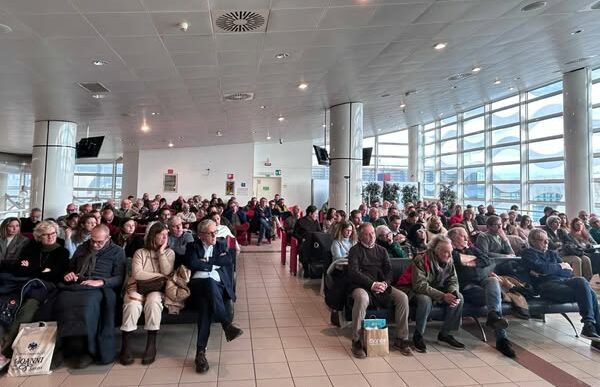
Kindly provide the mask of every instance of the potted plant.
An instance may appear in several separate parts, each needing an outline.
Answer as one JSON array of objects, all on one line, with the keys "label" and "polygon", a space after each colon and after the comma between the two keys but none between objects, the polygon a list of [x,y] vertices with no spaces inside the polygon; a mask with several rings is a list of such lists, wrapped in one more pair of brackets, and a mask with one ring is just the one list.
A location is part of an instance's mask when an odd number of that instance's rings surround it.
[{"label": "potted plant", "polygon": [[362,196],[364,201],[365,201],[370,204],[372,202],[376,200],[380,200],[381,192],[381,187],[378,183],[374,182],[372,182],[363,186]]},{"label": "potted plant", "polygon": [[398,201],[399,197],[400,186],[396,183],[384,183],[382,192],[383,200],[386,201],[392,202],[393,201]]},{"label": "potted plant", "polygon": [[415,203],[419,200],[419,195],[417,185],[406,185],[402,187],[402,201],[404,205],[405,205],[410,202]]},{"label": "potted plant", "polygon": [[440,202],[443,204],[444,208],[450,208],[451,205],[456,203],[457,199],[457,195],[454,189],[454,183],[452,182],[447,184],[440,184],[441,188],[440,187],[439,198]]}]

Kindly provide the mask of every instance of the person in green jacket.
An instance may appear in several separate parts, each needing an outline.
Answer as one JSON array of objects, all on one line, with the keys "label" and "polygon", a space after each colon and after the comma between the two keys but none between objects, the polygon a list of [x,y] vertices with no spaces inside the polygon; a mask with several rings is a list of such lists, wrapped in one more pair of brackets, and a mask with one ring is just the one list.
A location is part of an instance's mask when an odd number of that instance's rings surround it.
[{"label": "person in green jacket", "polygon": [[394,241],[394,236],[388,226],[384,225],[380,225],[376,227],[376,243],[386,249],[390,258],[406,258],[407,254],[406,253],[398,241]]},{"label": "person in green jacket", "polygon": [[449,332],[459,330],[462,317],[464,298],[459,292],[459,284],[452,258],[452,247],[451,240],[443,235],[437,235],[431,241],[426,252],[413,259],[411,278],[413,295],[416,301],[416,328],[413,340],[416,350],[420,352],[426,352],[426,347],[423,337],[431,310],[434,303],[445,306],[445,318],[437,339],[455,349],[464,349],[464,344],[455,339]]}]

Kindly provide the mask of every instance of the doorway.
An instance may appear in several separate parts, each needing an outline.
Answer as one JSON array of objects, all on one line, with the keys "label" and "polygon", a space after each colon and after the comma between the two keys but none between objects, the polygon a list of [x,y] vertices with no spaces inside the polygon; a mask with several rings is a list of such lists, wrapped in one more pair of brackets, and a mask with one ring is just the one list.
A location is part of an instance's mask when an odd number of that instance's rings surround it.
[{"label": "doorway", "polygon": [[283,197],[281,190],[282,185],[281,182],[281,177],[254,177],[253,181],[253,185],[254,189],[253,192],[254,196],[258,199],[264,197],[270,200],[277,194],[281,194]]}]

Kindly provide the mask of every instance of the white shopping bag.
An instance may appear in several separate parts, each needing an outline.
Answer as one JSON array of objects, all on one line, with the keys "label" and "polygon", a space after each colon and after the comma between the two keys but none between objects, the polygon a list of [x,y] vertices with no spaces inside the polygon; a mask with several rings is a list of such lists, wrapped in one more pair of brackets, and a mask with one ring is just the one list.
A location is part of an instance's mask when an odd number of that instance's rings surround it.
[{"label": "white shopping bag", "polygon": [[13,353],[8,374],[10,376],[27,376],[47,374],[51,373],[50,368],[56,341],[57,331],[57,326],[56,322],[37,322],[39,323],[21,324],[19,332],[12,346]]}]

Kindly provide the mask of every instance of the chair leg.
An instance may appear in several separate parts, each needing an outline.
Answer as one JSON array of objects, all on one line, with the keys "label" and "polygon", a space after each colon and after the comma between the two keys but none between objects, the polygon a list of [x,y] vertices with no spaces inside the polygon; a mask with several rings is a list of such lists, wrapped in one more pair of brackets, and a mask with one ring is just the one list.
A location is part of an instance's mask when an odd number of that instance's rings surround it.
[{"label": "chair leg", "polygon": [[479,329],[481,334],[481,338],[483,342],[487,342],[487,337],[484,329],[481,323],[477,317],[473,316],[467,316],[465,317],[469,317],[473,319]]},{"label": "chair leg", "polygon": [[575,337],[578,338],[579,336],[579,335],[572,321],[569,316],[565,313],[561,313],[562,316],[569,322],[575,333]]}]

